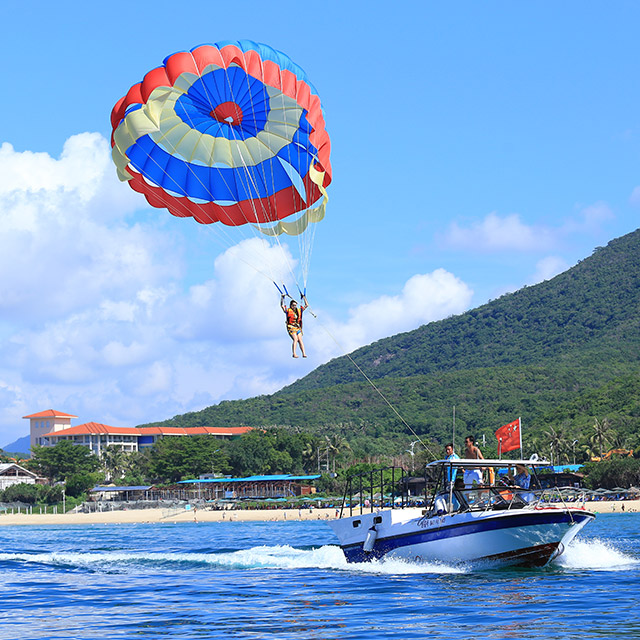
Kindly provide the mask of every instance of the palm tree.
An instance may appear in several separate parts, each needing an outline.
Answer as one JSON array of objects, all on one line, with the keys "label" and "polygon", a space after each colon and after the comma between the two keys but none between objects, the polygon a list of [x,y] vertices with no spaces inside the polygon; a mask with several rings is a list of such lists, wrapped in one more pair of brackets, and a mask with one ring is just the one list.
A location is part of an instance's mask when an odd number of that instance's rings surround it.
[{"label": "palm tree", "polygon": [[312,440],[308,440],[305,444],[301,452],[301,455],[303,464],[303,468],[308,471],[312,469],[317,461],[317,448],[316,443]]},{"label": "palm tree", "polygon": [[567,444],[565,434],[565,430],[564,425],[556,428],[550,427],[548,431],[544,431],[547,441],[551,448],[552,454],[552,463],[554,462],[553,458],[555,453],[556,463],[561,464],[564,457],[565,461],[568,459],[568,455],[566,451]]},{"label": "palm tree", "polygon": [[593,434],[591,438],[592,443],[597,444],[600,460],[603,457],[604,447],[609,441],[608,439],[612,434],[608,418],[605,417],[601,422],[596,417],[593,427]]},{"label": "palm tree", "polygon": [[110,445],[102,449],[101,454],[101,460],[105,473],[106,478],[109,482],[123,477],[127,461],[126,455],[121,448],[114,445]]},{"label": "palm tree", "polygon": [[343,451],[350,450],[350,446],[347,440],[340,434],[336,434],[329,436],[325,436],[328,452],[332,462],[332,472],[335,473],[335,467],[336,457],[340,455]]}]

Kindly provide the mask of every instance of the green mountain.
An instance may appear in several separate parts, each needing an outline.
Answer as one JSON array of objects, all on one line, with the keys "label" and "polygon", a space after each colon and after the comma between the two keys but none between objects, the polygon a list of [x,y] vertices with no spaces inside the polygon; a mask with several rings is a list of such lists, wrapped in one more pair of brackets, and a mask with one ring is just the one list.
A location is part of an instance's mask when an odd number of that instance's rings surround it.
[{"label": "green mountain", "polygon": [[[640,229],[595,250],[592,256],[551,280],[523,289],[460,315],[426,325],[412,331],[384,339],[354,352],[350,357],[372,378],[403,377],[483,367],[524,365],[563,360],[587,362],[595,356],[609,360],[638,361],[640,354],[640,323],[637,318],[640,307]],[[361,375],[347,358],[339,358],[319,367],[286,390],[292,392],[362,380]]]},{"label": "green mountain", "polygon": [[179,416],[159,424],[184,426],[209,425],[293,426],[322,432],[341,432],[364,453],[373,445],[390,452],[406,445],[406,437],[413,431],[441,442],[451,436],[452,410],[455,405],[458,429],[491,436],[497,427],[522,415],[524,432],[544,440],[545,429],[565,430],[585,438],[595,418],[608,418],[618,437],[636,442],[640,429],[640,235],[640,229],[595,250],[592,255],[553,279],[512,293],[465,313],[386,338],[322,365],[304,378],[274,394],[241,401],[227,401],[200,411]]}]

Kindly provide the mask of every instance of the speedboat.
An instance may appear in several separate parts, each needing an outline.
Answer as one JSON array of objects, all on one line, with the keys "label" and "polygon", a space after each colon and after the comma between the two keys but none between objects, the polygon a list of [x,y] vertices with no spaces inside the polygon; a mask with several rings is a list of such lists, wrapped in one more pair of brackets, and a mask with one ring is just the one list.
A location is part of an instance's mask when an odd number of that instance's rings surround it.
[{"label": "speedboat", "polygon": [[[489,460],[447,459],[430,463],[426,468],[424,502],[419,507],[414,505],[403,490],[400,496],[393,491],[403,484],[394,477],[397,470],[369,472],[366,479],[351,480],[339,518],[328,523],[336,534],[348,562],[366,562],[382,558],[396,558],[419,562],[462,564],[488,563],[502,565],[542,567],[561,554],[575,536],[596,515],[584,509],[584,500],[567,503],[558,490],[541,490],[535,470],[551,464],[543,460]],[[529,475],[526,489],[510,482],[504,471],[517,465],[525,466]],[[468,470],[479,470],[480,483],[465,486],[461,476]]]}]

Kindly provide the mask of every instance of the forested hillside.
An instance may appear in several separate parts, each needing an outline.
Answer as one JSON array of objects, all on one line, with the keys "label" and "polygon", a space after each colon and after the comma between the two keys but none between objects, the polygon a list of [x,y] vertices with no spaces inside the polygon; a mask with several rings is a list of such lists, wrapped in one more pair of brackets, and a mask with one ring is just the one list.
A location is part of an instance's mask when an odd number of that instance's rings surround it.
[{"label": "forested hillside", "polygon": [[[533,437],[544,438],[545,429],[570,432],[572,437],[587,433],[596,418],[606,418],[620,440],[634,444],[640,431],[640,230],[595,250],[593,255],[554,279],[504,296],[469,312],[376,342],[350,355],[415,431],[439,442],[450,437],[452,409],[455,405],[459,429],[490,436],[497,426],[522,415],[524,429]],[[276,394],[246,400],[224,402],[201,411],[182,415],[162,423],[185,426],[212,425],[290,426],[322,433],[342,433],[363,454],[373,447],[390,452],[406,445],[407,428],[346,356],[334,360]]]},{"label": "forested hillside", "polygon": [[[595,250],[592,256],[551,280],[523,289],[460,315],[426,325],[412,331],[381,340],[354,352],[352,358],[371,378],[402,377],[428,374],[437,371],[461,370],[497,366],[531,364],[562,357],[572,362],[579,361],[590,362],[593,357],[636,362],[640,356],[640,324],[637,319],[640,306],[640,229]],[[285,390],[291,392],[361,380],[361,375],[344,356],[318,368]]]}]

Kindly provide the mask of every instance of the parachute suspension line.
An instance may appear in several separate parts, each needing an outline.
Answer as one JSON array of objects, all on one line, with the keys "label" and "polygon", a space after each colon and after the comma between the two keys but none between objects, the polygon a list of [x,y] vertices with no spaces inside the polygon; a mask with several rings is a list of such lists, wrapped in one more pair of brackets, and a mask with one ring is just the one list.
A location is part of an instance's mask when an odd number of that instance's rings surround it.
[{"label": "parachute suspension line", "polygon": [[415,437],[434,460],[438,459],[431,449],[408,423],[391,402],[373,381],[351,356],[324,323],[320,322],[320,324],[329,337],[333,340],[342,352],[369,384],[391,410],[399,420],[411,433]]},{"label": "parachute suspension line", "polygon": [[[296,279],[292,266],[288,258],[286,249],[280,239],[279,235],[275,235],[274,238],[281,255],[284,259],[288,270],[295,282]],[[240,147],[238,147],[239,155],[246,173],[247,179],[250,184],[258,196],[258,189],[248,167],[247,161]],[[278,218],[277,211],[266,210],[263,205],[263,210],[269,220],[277,224]],[[264,164],[260,164],[264,184],[268,184],[268,178]],[[253,227],[253,224],[249,224],[256,235],[259,235],[265,244],[269,244],[265,239],[260,230]],[[255,110],[255,106],[252,101],[250,104],[254,122],[258,119]],[[250,90],[250,76],[246,73],[245,77],[248,91]],[[275,180],[272,171],[271,180],[271,186],[274,187]],[[258,217],[255,211],[255,204],[252,199],[252,208],[253,206],[257,224]],[[245,66],[247,66],[246,57],[243,51]],[[229,84],[229,89],[232,94],[232,88]],[[247,220],[247,224],[254,221]],[[228,81],[228,74],[226,74],[227,79]],[[275,278],[272,278],[275,283]]]},{"label": "parachute suspension line", "polygon": [[[260,193],[255,180],[252,176],[247,161],[239,144],[237,150],[246,174],[246,182],[245,187],[249,193],[252,189],[256,196]],[[297,280],[291,264],[288,258],[286,250],[278,234],[273,237],[287,266],[288,271],[297,285]],[[260,239],[264,244],[269,245],[260,231],[255,229],[251,223],[259,221],[259,217],[257,213],[255,200],[252,197],[250,200],[254,215],[256,221],[251,221],[245,215],[245,221],[252,229],[256,237],[260,236]],[[263,211],[269,219],[274,222],[278,222],[277,212],[266,210],[263,204]],[[227,72],[225,76],[230,94],[234,95],[233,89]],[[265,184],[269,181],[263,166],[262,171]],[[255,107],[251,104],[252,114],[255,122],[256,118]],[[231,126],[231,131],[236,141],[238,141],[234,130]],[[246,81],[249,90],[249,75],[246,73]],[[275,284],[275,278],[272,271],[271,278]],[[274,178],[272,174],[272,187]]]},{"label": "parachute suspension line", "polygon": [[[230,231],[224,223],[219,222],[211,223],[201,223],[207,230],[223,247],[229,249],[238,244],[238,239],[232,237]],[[268,279],[273,280],[274,275],[271,269],[268,273],[257,264],[248,260],[243,256],[239,256],[240,260]],[[213,200],[213,195],[208,187],[192,169],[190,163],[186,163],[189,174],[194,180],[198,182]],[[170,198],[164,194],[164,190],[160,187],[160,194],[158,197],[165,206],[169,209]],[[264,245],[268,246],[270,244],[250,225],[245,226],[250,226],[254,237],[259,240]],[[180,185],[172,175],[165,173],[165,177],[169,179],[176,187],[176,192],[180,193],[181,189]],[[218,168],[218,175],[222,183],[229,188],[230,186],[226,180],[222,171]],[[147,159],[153,163],[160,169],[162,168],[150,153],[145,153]],[[174,152],[177,152],[177,144],[172,144],[165,140],[164,144]],[[257,220],[257,213],[255,209],[255,203],[252,198],[250,202]],[[187,112],[186,114],[192,127],[196,126]],[[214,223],[216,225],[215,231],[212,227]],[[210,106],[213,101],[209,98]],[[269,260],[265,263],[270,266]],[[205,92],[207,88],[203,85]],[[246,230],[242,232],[246,235]]]},{"label": "parachute suspension line", "polygon": [[[224,248],[229,249],[238,244],[238,239],[232,238],[229,231],[223,223],[219,222],[215,223],[200,223]],[[268,279],[273,280],[273,273],[267,273],[256,264],[249,261],[243,256],[239,256],[240,260]],[[160,187],[159,192],[156,196],[169,210],[171,201],[169,196],[165,194],[164,189]],[[181,186],[172,175],[165,173],[165,177],[173,183],[176,188],[176,192],[180,192]],[[200,180],[193,170],[189,169],[191,176],[210,194],[209,188]],[[147,160],[151,162],[160,169],[163,169],[160,165],[150,153],[145,153]],[[263,237],[259,237],[254,231],[254,236],[264,244],[268,244]],[[174,150],[176,152],[176,145],[166,145]],[[228,186],[222,174],[220,173],[221,180]],[[217,224],[216,231],[211,228],[213,224]],[[226,243],[220,241],[226,237]]]},{"label": "parachute suspension line", "polygon": [[[232,237],[226,225],[220,222],[210,223],[199,223],[224,249],[229,249],[237,245],[238,239]],[[243,256],[238,256],[238,259],[268,279],[273,280],[273,274],[270,270],[269,274],[257,264],[248,260]],[[155,195],[168,209],[171,202],[169,195],[165,195],[164,189],[159,188],[159,193]],[[208,188],[190,168],[190,175],[201,184],[202,187],[210,193]],[[157,168],[162,168],[151,154],[145,153],[147,160],[153,163]],[[177,181],[169,174],[164,175],[176,186],[176,191],[179,192],[181,187]],[[261,237],[252,229],[254,236],[264,244],[269,245],[263,237]],[[220,174],[221,179],[228,186],[222,174]],[[175,145],[172,145],[174,152],[176,149]],[[215,230],[212,228],[215,223],[216,227]]]},{"label": "parachute suspension line", "polygon": [[[300,267],[302,279],[302,289],[306,291],[311,251],[315,234],[315,223],[311,223],[311,230],[308,224],[306,229],[301,233],[297,234],[298,254],[300,257]],[[288,159],[290,164],[294,166],[299,166],[302,153],[300,145],[296,145],[294,150],[290,144],[287,148],[289,154]],[[281,91],[279,95],[284,119],[285,127],[297,126],[298,122],[288,122],[289,111],[286,106],[284,93]],[[292,162],[293,158],[291,156],[292,152],[296,153],[296,162]],[[296,285],[300,291],[301,285],[296,278]],[[307,208],[311,205],[305,197],[305,204]]]},{"label": "parachute suspension line", "polygon": [[[312,229],[307,228],[301,233],[297,234],[298,250],[303,285],[306,290],[312,244],[315,237],[315,223]],[[286,246],[282,241],[279,234],[269,235],[279,247],[281,255],[285,259],[288,271],[296,286],[300,289],[300,282],[292,266],[287,254]],[[281,102],[281,111],[285,130],[289,127],[298,126],[298,120],[288,122],[289,113],[293,110],[288,108],[282,88],[278,87],[278,98]],[[271,177],[267,174],[265,165],[260,162],[257,166],[262,172],[262,179],[265,184],[271,182],[271,191],[275,194],[275,172],[271,171]],[[247,187],[249,191],[249,181],[257,194],[258,190],[254,180],[248,168],[248,163],[240,148],[237,148],[247,176]],[[280,220],[277,211],[262,209],[271,222],[277,224]],[[251,76],[246,72],[245,79],[248,93],[251,89]],[[255,123],[257,119],[254,102],[250,102],[251,111]],[[268,95],[269,106],[277,105],[275,96]],[[285,146],[289,153],[289,164],[294,165],[291,156],[292,145]],[[233,96],[233,88],[230,83],[228,74],[226,73],[227,84],[229,91]],[[298,161],[302,153],[300,145],[295,145]],[[245,68],[248,68],[246,52],[242,52]],[[263,232],[259,228],[256,232],[264,240]],[[255,211],[255,204],[252,200],[252,205],[257,221],[258,217]],[[264,71],[263,61],[260,60],[261,70]],[[248,223],[252,222],[245,218]],[[278,158],[276,154],[274,161]],[[267,90],[263,86],[263,91]],[[270,135],[275,135],[272,131]]]}]

